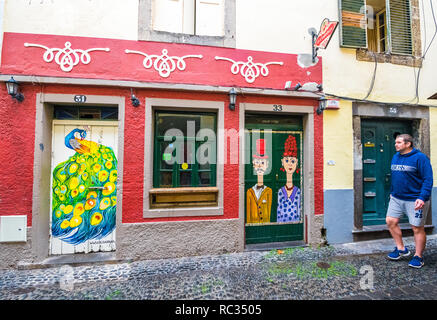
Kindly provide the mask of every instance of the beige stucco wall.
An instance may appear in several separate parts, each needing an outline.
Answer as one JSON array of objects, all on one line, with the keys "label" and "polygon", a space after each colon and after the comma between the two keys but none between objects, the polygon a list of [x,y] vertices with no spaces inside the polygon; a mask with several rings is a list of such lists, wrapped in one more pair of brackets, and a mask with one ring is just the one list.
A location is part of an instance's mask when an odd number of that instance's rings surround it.
[{"label": "beige stucco wall", "polygon": [[430,108],[430,156],[431,164],[433,169],[434,177],[434,187],[437,187],[437,108]]},{"label": "beige stucco wall", "polygon": [[325,110],[324,113],[323,139],[324,143],[324,189],[353,189],[353,145],[352,102],[342,100],[340,103],[340,109],[336,110]]}]

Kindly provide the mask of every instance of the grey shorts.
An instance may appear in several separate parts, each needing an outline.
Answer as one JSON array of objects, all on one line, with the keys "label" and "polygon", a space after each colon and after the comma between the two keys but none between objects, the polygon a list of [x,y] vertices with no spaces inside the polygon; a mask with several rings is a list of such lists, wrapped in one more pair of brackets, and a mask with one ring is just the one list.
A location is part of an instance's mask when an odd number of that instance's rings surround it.
[{"label": "grey shorts", "polygon": [[387,212],[387,216],[400,219],[405,214],[408,216],[409,222],[412,226],[420,227],[424,226],[427,214],[429,210],[429,206],[430,202],[429,201],[425,202],[423,209],[415,210],[415,201],[407,201],[398,199],[390,195],[390,200]]}]

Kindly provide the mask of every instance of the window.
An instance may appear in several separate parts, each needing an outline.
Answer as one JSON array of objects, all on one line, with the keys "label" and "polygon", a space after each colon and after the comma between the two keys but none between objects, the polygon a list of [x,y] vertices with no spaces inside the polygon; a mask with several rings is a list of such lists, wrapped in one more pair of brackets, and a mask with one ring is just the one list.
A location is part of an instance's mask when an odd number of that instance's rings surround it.
[{"label": "window", "polygon": [[155,30],[196,35],[223,36],[224,30],[224,11],[223,0],[154,0],[152,11],[153,30]]},{"label": "window", "polygon": [[158,188],[187,187],[210,187],[216,185],[216,121],[216,114],[212,113],[191,113],[168,111],[155,111],[154,161],[154,180],[153,187]]},{"label": "window", "polygon": [[236,5],[235,0],[139,0],[139,24],[138,28],[139,40],[184,43],[213,46],[230,47],[235,48],[236,42]]},{"label": "window", "polygon": [[404,55],[413,55],[413,46],[412,31],[413,23],[411,13],[411,5],[414,0],[340,0],[341,20],[341,46],[353,48],[367,48],[371,51],[376,52]]},{"label": "window", "polygon": [[81,106],[61,105],[54,105],[54,119],[67,120],[81,120],[85,119],[90,120],[118,120],[118,107],[85,106]]},{"label": "window", "polygon": [[223,101],[168,99],[152,98],[146,98],[145,120],[144,169],[144,188],[143,217],[148,218],[175,217],[186,216],[206,216],[223,215],[224,187],[224,161],[226,134],[224,126],[224,115],[225,105]]}]

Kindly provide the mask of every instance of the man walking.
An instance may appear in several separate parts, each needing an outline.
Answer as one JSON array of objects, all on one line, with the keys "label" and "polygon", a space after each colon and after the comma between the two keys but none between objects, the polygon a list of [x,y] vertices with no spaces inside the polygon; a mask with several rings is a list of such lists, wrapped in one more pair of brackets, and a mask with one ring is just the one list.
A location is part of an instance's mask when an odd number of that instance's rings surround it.
[{"label": "man walking", "polygon": [[408,256],[412,253],[404,245],[402,238],[402,233],[399,225],[399,221],[403,214],[407,214],[409,221],[413,229],[416,250],[414,256],[409,263],[409,267],[420,268],[424,265],[423,254],[426,244],[426,235],[424,226],[429,206],[429,200],[433,184],[433,173],[429,158],[424,154],[413,147],[413,140],[411,136],[407,134],[401,134],[396,137],[395,146],[397,152],[394,156],[391,163],[391,172],[392,172],[390,200],[387,212],[386,222],[389,230],[396,244],[395,250],[388,255],[388,259],[395,260]]}]

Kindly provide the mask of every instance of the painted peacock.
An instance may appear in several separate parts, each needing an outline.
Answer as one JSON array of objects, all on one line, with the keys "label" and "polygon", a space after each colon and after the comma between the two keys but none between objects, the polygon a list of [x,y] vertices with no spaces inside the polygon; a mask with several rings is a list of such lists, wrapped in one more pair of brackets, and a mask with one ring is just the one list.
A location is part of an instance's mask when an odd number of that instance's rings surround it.
[{"label": "painted peacock", "polygon": [[117,160],[112,148],[90,141],[85,140],[86,130],[74,129],[65,138],[65,146],[76,151],[72,157],[56,166],[53,172],[52,229],[52,235],[70,244],[76,245],[91,239],[100,239],[111,233],[115,229],[116,210]]}]

